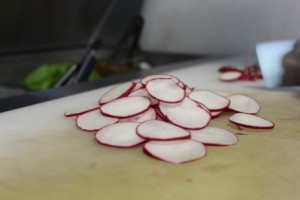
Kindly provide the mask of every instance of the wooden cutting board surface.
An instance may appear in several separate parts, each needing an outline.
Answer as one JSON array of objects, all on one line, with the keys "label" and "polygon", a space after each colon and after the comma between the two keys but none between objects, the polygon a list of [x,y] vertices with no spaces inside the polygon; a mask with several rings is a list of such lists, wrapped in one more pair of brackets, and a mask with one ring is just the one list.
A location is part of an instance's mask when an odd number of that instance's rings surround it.
[{"label": "wooden cutting board surface", "polygon": [[[234,85],[226,85],[221,88],[231,92],[248,94],[258,100],[262,108],[259,115],[267,118],[275,122],[276,126],[273,130],[257,130],[245,129],[239,137],[240,141],[237,145],[226,147],[208,147],[208,154],[204,159],[181,165],[173,165],[150,158],[144,155],[141,146],[130,149],[118,149],[99,145],[94,141],[93,134],[80,131],[75,126],[74,119],[64,118],[63,113],[67,110],[82,105],[90,105],[97,104],[98,98],[109,88],[104,88],[0,114],[0,199],[7,200],[21,199],[26,200],[44,199],[55,200],[82,200],[117,199],[144,200],[205,199],[209,200],[220,199],[230,200],[241,199],[245,200],[262,199],[280,200],[285,199],[293,200],[300,199],[300,98],[297,94],[256,90]],[[198,67],[187,70],[181,70],[170,73],[178,76],[188,83],[201,88],[219,89],[222,85],[211,84],[204,86],[201,81],[194,78],[193,72],[198,72]],[[237,133],[237,128],[228,123],[228,118],[232,113],[226,113],[217,119],[211,122],[211,126],[222,127]]]}]

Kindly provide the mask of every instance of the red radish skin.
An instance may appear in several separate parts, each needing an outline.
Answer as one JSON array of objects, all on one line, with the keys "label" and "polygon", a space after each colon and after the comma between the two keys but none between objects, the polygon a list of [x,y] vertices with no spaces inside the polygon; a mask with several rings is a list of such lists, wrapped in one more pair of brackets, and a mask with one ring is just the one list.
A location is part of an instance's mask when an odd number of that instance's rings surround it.
[{"label": "red radish skin", "polygon": [[210,145],[225,146],[233,145],[239,142],[237,135],[225,129],[214,127],[206,127],[206,128],[199,130],[192,130],[191,133],[191,139],[202,143],[206,145]]},{"label": "red radish skin", "polygon": [[159,160],[174,164],[181,164],[190,162],[203,158],[206,154],[206,149],[204,145],[198,142],[191,140],[176,140],[172,141],[151,141],[147,142],[144,146],[144,152],[148,155]]},{"label": "red radish skin", "polygon": [[213,92],[205,90],[194,90],[194,91],[190,93],[188,97],[193,100],[200,103],[205,105],[210,111],[219,111],[223,110],[229,106],[230,102],[231,101],[227,98]]},{"label": "red radish skin", "polygon": [[191,129],[191,130],[204,128],[205,127],[209,124],[211,118],[210,113],[209,113],[204,109],[200,107],[197,103],[192,100],[188,98],[185,98],[182,102],[174,104],[167,103],[161,102],[159,104],[159,108],[163,115],[173,124],[186,129]]},{"label": "red radish skin", "polygon": [[176,126],[169,123],[157,120],[148,120],[139,125],[136,130],[138,135],[143,138],[149,140],[167,141],[169,140],[190,139],[191,135],[189,131]]},{"label": "red radish skin", "polygon": [[137,122],[141,123],[146,121],[148,120],[152,120],[157,118],[157,116],[155,110],[156,109],[151,108],[150,107],[147,111],[139,115],[133,117],[120,119],[119,122]]},{"label": "red radish skin", "polygon": [[259,112],[260,111],[260,107],[256,100],[246,95],[235,94],[227,97],[230,101],[230,103],[228,107],[228,109],[233,111],[238,112],[250,114],[255,114]]},{"label": "red radish skin", "polygon": [[147,82],[146,87],[147,92],[154,98],[160,101],[170,103],[177,103],[183,100],[185,96],[185,90],[180,87],[171,79],[154,79]]},{"label": "red radish skin", "polygon": [[228,72],[224,72],[219,75],[219,80],[226,82],[231,82],[237,80],[238,80],[242,77],[242,73],[238,71],[230,71]]},{"label": "red radish skin", "polygon": [[136,130],[137,126],[141,123],[129,122],[122,122],[124,123],[119,123],[107,126],[99,130],[95,135],[95,140],[99,143],[108,146],[122,148],[128,148],[136,146],[144,142],[145,142],[145,140],[136,134]]},{"label": "red radish skin", "polygon": [[96,106],[92,107],[86,107],[74,109],[66,112],[64,114],[65,117],[71,117],[78,116],[91,111],[95,110],[100,109],[100,106]]},{"label": "red radish skin", "polygon": [[96,110],[90,111],[77,117],[76,120],[76,126],[80,129],[86,131],[96,131],[108,125],[110,125],[118,122],[119,120],[120,119],[108,117],[101,114],[99,110],[98,109]]},{"label": "red radish skin", "polygon": [[136,116],[145,112],[150,108],[150,101],[148,98],[144,97],[122,97],[124,98],[117,99],[103,105],[100,109],[101,113],[106,116],[120,118],[127,118]]},{"label": "red radish skin", "polygon": [[100,98],[99,103],[101,105],[102,105],[116,99],[123,97],[128,96],[132,90],[135,86],[135,83],[133,81],[129,81],[124,83],[123,83],[113,88],[108,91]]},{"label": "red radish skin", "polygon": [[148,81],[155,79],[172,79],[175,83],[179,83],[180,81],[179,79],[173,76],[165,74],[158,74],[154,75],[150,75],[145,77],[141,79],[141,84],[145,86],[147,86],[145,85],[149,82]]},{"label": "red radish skin", "polygon": [[254,115],[243,113],[237,113],[233,115],[229,118],[229,120],[230,122],[238,126],[239,127],[249,128],[256,129],[273,129],[275,125],[274,123],[268,120]]}]

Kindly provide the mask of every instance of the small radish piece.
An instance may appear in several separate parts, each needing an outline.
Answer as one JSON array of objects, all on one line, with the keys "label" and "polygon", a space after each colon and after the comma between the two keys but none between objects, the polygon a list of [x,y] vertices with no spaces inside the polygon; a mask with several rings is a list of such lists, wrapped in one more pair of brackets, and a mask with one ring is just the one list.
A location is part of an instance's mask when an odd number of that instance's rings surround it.
[{"label": "small radish piece", "polygon": [[210,111],[218,111],[223,110],[228,106],[230,102],[229,99],[226,98],[220,95],[210,91],[202,90],[196,90],[192,92],[191,92],[188,97],[195,101],[205,105]]},{"label": "small radish piece", "polygon": [[144,86],[146,85],[148,81],[155,79],[172,79],[175,83],[179,83],[180,82],[179,79],[173,76],[165,74],[157,74],[155,75],[151,75],[147,76],[142,79],[141,78],[141,82]]},{"label": "small radish piece", "polygon": [[164,141],[168,140],[189,139],[190,137],[190,132],[186,130],[166,122],[161,121],[157,120],[149,120],[144,122],[137,127],[137,134],[141,137],[145,139],[152,140],[157,140]]},{"label": "small radish piece", "polygon": [[180,81],[177,85],[183,89],[186,89],[187,85]]},{"label": "small radish piece", "polygon": [[204,145],[198,142],[191,140],[176,140],[172,141],[151,141],[147,142],[144,146],[144,152],[149,155],[157,159],[171,163],[176,164],[178,164],[190,162],[201,158],[205,156],[206,154],[206,149]]},{"label": "small radish piece", "polygon": [[260,117],[254,115],[243,113],[237,113],[233,115],[229,118],[229,120],[230,122],[240,127],[250,128],[257,129],[273,129],[275,125],[274,123],[270,121]]},{"label": "small radish piece", "polygon": [[123,118],[127,118],[135,116],[140,114],[146,111],[150,108],[150,101],[148,98],[144,97],[124,97],[109,102],[103,105],[100,109],[101,113],[105,115],[110,117]]},{"label": "small radish piece", "polygon": [[153,108],[149,108],[148,110],[141,114],[137,115],[133,117],[127,118],[123,118],[118,121],[120,122],[140,122],[140,123],[144,122],[148,120],[156,119],[157,118],[155,110]]},{"label": "small radish piece", "polygon": [[188,98],[185,98],[184,100],[178,103],[168,103],[160,102],[159,104],[159,108],[163,115],[172,123],[183,128],[190,129],[199,129],[203,128],[208,125],[209,122],[211,118],[210,113],[209,113],[198,105],[198,103],[197,103],[192,100]]},{"label": "small radish piece", "polygon": [[236,144],[238,141],[238,137],[233,133],[225,129],[214,127],[206,127],[206,128],[199,130],[192,130],[191,133],[191,139],[202,143],[208,145],[219,145],[223,146]]},{"label": "small radish piece", "polygon": [[65,117],[70,117],[77,116],[81,115],[90,111],[96,110],[98,109],[99,111],[100,106],[89,107],[85,106],[85,107],[78,108],[70,110],[71,111],[66,111],[64,114]]},{"label": "small radish piece", "polygon": [[175,103],[179,102],[183,100],[185,96],[185,90],[180,87],[171,79],[154,79],[152,80],[147,82],[146,87],[147,90],[150,95],[154,98],[160,101],[171,103]]},{"label": "small radish piece", "polygon": [[135,86],[135,83],[133,81],[129,81],[124,83],[123,83],[111,89],[102,96],[99,101],[99,104],[102,105],[113,100],[123,97],[127,96]]},{"label": "small radish piece", "polygon": [[139,89],[143,88],[143,86],[140,82],[136,82],[134,87],[131,91],[131,93]]},{"label": "small radish piece", "polygon": [[144,88],[140,88],[142,89],[139,89],[130,93],[128,96],[143,96],[149,98],[152,106],[155,105],[156,105],[160,102],[158,100],[150,96],[146,89]]},{"label": "small radish piece", "polygon": [[213,112],[209,112],[211,113],[211,117],[214,118],[218,117],[222,112],[223,111],[211,111]]},{"label": "small radish piece", "polygon": [[240,79],[242,76],[242,72],[236,71],[230,71],[228,72],[224,72],[219,75],[219,80],[227,82],[234,81]]},{"label": "small radish piece", "polygon": [[114,147],[126,148],[135,146],[145,141],[144,139],[139,137],[136,133],[136,130],[137,126],[141,123],[127,122],[122,122],[124,123],[119,123],[107,126],[99,130],[95,135],[95,140],[101,144],[102,144]]},{"label": "small radish piece", "polygon": [[233,95],[231,95],[227,97],[230,101],[230,103],[228,107],[229,110],[232,110],[236,112],[246,113],[251,114],[255,114],[259,112],[260,108],[259,104],[252,98],[248,96],[237,94]]},{"label": "small radish piece", "polygon": [[108,117],[101,114],[101,113],[98,108],[97,110],[90,111],[81,115],[76,118],[76,123],[77,127],[85,131],[96,131],[108,125],[109,125],[116,123],[120,119]]}]

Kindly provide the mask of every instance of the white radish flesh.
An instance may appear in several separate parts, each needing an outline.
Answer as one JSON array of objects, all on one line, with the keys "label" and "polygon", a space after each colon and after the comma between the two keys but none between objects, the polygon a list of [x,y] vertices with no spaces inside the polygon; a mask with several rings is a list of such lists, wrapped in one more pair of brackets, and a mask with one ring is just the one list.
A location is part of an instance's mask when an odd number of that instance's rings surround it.
[{"label": "white radish flesh", "polygon": [[240,79],[242,75],[242,73],[237,71],[232,71],[228,72],[224,72],[219,75],[219,80],[227,82],[234,81]]},{"label": "white radish flesh", "polygon": [[222,112],[223,111],[211,111],[213,112],[209,112],[211,113],[211,117],[214,118],[218,117]]},{"label": "white radish flesh", "polygon": [[146,88],[149,94],[154,98],[160,101],[171,103],[176,103],[182,101],[185,96],[185,90],[180,87],[171,79],[153,79],[155,80],[148,81],[146,85]]},{"label": "white radish flesh", "polygon": [[118,122],[119,119],[115,118],[113,118],[102,115],[99,109],[91,111],[90,111],[77,117],[76,119],[76,123],[77,127],[83,130],[88,131],[96,131],[108,125],[114,124],[114,123]]},{"label": "white radish flesh", "polygon": [[122,97],[124,98],[117,99],[107,103],[100,108],[100,110],[104,115],[112,117],[121,118],[127,118],[135,116],[140,114],[144,112],[149,109],[150,105],[150,101],[148,98],[144,97]]},{"label": "white radish flesh", "polygon": [[155,110],[153,108],[149,108],[148,110],[141,114],[137,115],[133,117],[127,118],[123,118],[118,121],[120,122],[140,122],[140,123],[144,122],[148,120],[152,120],[157,118]]},{"label": "white radish flesh", "polygon": [[150,96],[146,89],[144,88],[142,88],[137,90],[135,91],[134,91],[127,96],[141,96],[149,98],[152,106],[155,105],[156,105],[160,102],[158,100]]},{"label": "white radish flesh", "polygon": [[137,134],[141,137],[145,139],[152,140],[170,140],[185,139],[189,139],[190,137],[190,132],[186,130],[166,122],[161,121],[157,120],[149,120],[145,122],[144,122],[137,127]]},{"label": "white radish flesh", "polygon": [[147,142],[144,146],[144,151],[149,155],[157,159],[171,163],[176,164],[178,164],[190,162],[201,158],[205,156],[206,154],[206,149],[204,145],[198,142],[191,140],[176,140],[172,141],[151,141]]},{"label": "white radish flesh", "polygon": [[65,112],[64,115],[66,117],[70,117],[77,116],[81,115],[90,111],[96,110],[98,109],[99,111],[100,106],[93,106],[95,107],[88,106],[90,107],[85,106],[85,107],[78,108],[70,110]]},{"label": "white radish flesh", "polygon": [[220,95],[210,91],[200,90],[196,90],[192,92],[191,92],[188,97],[195,101],[196,101],[203,104],[211,111],[219,111],[224,109],[229,106],[230,100]]},{"label": "white radish flesh", "polygon": [[101,105],[102,105],[113,100],[123,97],[127,96],[135,86],[135,83],[133,81],[129,81],[118,85],[107,92],[100,98],[99,103]]},{"label": "white radish flesh", "polygon": [[238,141],[238,137],[233,133],[225,129],[214,127],[206,127],[206,128],[199,130],[191,130],[191,139],[208,145],[232,145],[237,143]]},{"label": "white radish flesh", "polygon": [[137,126],[141,123],[127,122],[122,122],[124,123],[119,123],[108,126],[105,127],[99,130],[95,135],[95,140],[101,144],[102,144],[114,147],[126,148],[135,146],[145,141],[143,138],[139,137],[136,133],[136,130]]},{"label": "white radish flesh", "polygon": [[246,113],[251,114],[255,114],[259,112],[260,108],[259,104],[252,98],[248,96],[244,95],[236,94],[235,95],[231,95],[227,97],[230,101],[229,107],[227,108],[236,112]]},{"label": "white radish flesh", "polygon": [[232,115],[229,119],[230,122],[240,127],[252,128],[257,129],[270,129],[274,128],[275,124],[272,122],[263,118],[254,115],[243,113],[237,113],[233,115]]},{"label": "white radish flesh", "polygon": [[205,110],[198,105],[197,103],[192,100],[188,98],[185,98],[184,100],[179,103],[168,103],[160,102],[159,104],[159,108],[163,115],[172,123],[183,128],[190,129],[199,129],[203,128],[208,125],[209,122],[211,118],[210,114]]},{"label": "white radish flesh", "polygon": [[155,79],[172,79],[175,83],[179,83],[180,82],[179,79],[170,75],[164,74],[158,74],[154,75],[150,75],[145,77],[141,79],[141,83],[145,86],[146,85],[148,81]]}]

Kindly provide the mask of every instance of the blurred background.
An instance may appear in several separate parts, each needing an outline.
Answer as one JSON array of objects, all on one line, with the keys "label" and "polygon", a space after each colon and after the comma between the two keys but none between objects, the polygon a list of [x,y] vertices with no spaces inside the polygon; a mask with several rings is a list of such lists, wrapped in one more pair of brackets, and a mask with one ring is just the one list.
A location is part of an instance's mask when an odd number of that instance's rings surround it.
[{"label": "blurred background", "polygon": [[167,64],[194,59],[204,59],[212,57],[246,55],[258,42],[275,40],[294,39],[300,36],[299,22],[300,14],[298,10],[300,6],[300,1],[294,0],[281,1],[277,0],[238,0],[143,0],[67,0],[63,1],[55,0],[33,0],[29,1],[21,0],[0,0],[0,98],[6,97],[27,92],[77,84],[81,82],[99,80],[106,77],[114,75],[149,69]]}]

